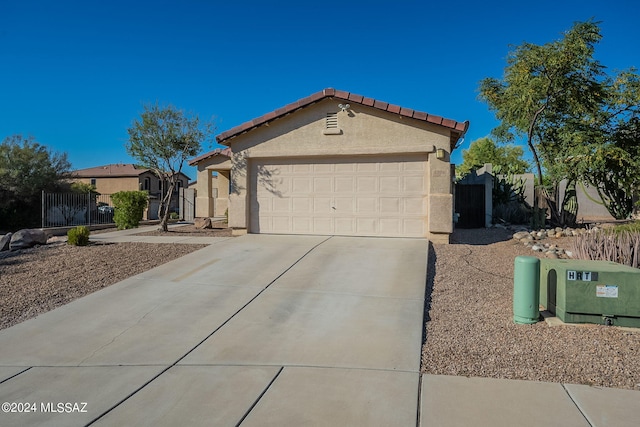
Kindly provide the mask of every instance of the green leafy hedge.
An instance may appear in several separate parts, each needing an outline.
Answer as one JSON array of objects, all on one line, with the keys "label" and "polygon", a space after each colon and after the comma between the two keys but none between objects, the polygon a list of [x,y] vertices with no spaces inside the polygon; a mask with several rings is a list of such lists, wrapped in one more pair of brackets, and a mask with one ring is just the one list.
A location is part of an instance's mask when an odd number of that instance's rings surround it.
[{"label": "green leafy hedge", "polygon": [[121,191],[110,195],[115,208],[114,219],[118,229],[128,229],[138,227],[139,223],[143,216],[146,207],[148,203],[148,193],[145,191]]}]

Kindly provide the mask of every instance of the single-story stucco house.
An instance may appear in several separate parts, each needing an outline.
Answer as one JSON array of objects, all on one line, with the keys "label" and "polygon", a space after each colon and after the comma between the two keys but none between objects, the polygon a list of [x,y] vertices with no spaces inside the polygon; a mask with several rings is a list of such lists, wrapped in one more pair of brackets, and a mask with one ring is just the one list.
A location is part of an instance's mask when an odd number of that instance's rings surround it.
[{"label": "single-story stucco house", "polygon": [[[188,162],[198,168],[196,208],[196,217],[221,216],[228,212],[229,227],[254,233],[406,237],[428,238],[434,242],[448,242],[453,229],[452,170],[448,155],[468,129],[469,121],[460,122],[335,89],[326,89],[224,132],[216,137],[218,143],[228,148],[214,150]],[[212,197],[213,172],[217,173],[217,198]]]}]

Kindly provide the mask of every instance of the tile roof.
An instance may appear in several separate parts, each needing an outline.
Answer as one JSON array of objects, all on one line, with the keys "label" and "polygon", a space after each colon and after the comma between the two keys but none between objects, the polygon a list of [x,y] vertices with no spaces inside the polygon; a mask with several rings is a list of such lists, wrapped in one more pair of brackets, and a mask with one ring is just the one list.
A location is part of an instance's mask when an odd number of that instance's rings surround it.
[{"label": "tile roof", "polygon": [[189,160],[188,165],[193,166],[199,162],[200,161],[211,157],[218,156],[231,157],[232,152],[230,148],[226,147],[228,148],[221,149],[219,148],[199,156],[193,159]]},{"label": "tile roof", "polygon": [[[359,95],[331,88],[328,88],[299,100],[235,127],[216,136],[217,142],[226,145],[228,140],[263,124],[281,117],[294,111],[308,106],[317,102],[325,98],[333,98],[367,106],[399,115],[404,117],[408,117],[448,128],[452,130],[452,136],[453,144],[466,133],[469,125],[469,121],[461,122],[402,107]],[[208,157],[212,153],[207,153],[204,158]]]},{"label": "tile roof", "polygon": [[110,164],[108,165],[100,166],[73,171],[73,175],[77,177],[97,178],[98,177],[133,177],[138,176],[145,172],[149,171],[149,169],[140,167],[133,164]]},{"label": "tile roof", "polygon": [[[72,177],[77,178],[90,178],[113,177],[136,177],[146,172],[151,172],[151,170],[134,164],[110,164],[108,165],[100,166],[72,171]],[[180,173],[186,177],[190,178],[182,172]]]}]

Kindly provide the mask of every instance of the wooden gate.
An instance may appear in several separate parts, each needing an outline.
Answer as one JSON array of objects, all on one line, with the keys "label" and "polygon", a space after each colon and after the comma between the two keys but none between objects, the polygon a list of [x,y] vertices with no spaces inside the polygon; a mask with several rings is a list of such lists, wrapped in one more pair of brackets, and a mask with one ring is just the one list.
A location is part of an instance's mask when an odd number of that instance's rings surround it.
[{"label": "wooden gate", "polygon": [[467,184],[457,184],[455,187],[455,212],[460,215],[456,226],[459,228],[485,228],[485,185]]}]

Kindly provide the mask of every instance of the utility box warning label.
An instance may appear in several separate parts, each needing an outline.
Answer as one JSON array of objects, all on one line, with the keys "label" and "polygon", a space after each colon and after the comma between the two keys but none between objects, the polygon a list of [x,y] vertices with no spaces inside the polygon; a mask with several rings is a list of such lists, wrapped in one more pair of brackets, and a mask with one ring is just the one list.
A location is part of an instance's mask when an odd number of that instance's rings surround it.
[{"label": "utility box warning label", "polygon": [[618,286],[610,285],[597,285],[596,288],[596,296],[602,298],[618,298]]},{"label": "utility box warning label", "polygon": [[567,280],[572,281],[598,281],[598,272],[577,271],[567,270]]}]

